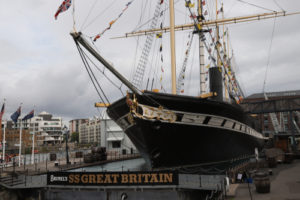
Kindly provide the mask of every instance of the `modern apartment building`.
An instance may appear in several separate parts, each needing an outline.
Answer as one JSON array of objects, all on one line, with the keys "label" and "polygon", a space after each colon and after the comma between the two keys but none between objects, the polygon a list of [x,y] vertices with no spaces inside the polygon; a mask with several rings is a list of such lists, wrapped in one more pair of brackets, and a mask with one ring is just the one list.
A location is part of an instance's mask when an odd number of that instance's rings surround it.
[{"label": "modern apartment building", "polygon": [[89,119],[74,119],[69,121],[69,126],[70,134],[74,132],[80,133],[79,132],[79,126],[83,123],[84,123]]},{"label": "modern apartment building", "polygon": [[82,120],[81,123],[79,125],[79,143],[84,144],[93,144],[97,145],[100,144],[100,119],[96,118],[92,118],[94,119]]},{"label": "modern apartment building", "polygon": [[43,111],[29,120],[23,121],[22,122],[21,117],[19,118],[17,124],[15,124],[11,121],[7,121],[5,125],[8,129],[17,129],[19,130],[22,124],[22,129],[29,130],[30,134],[34,134],[36,135],[36,139],[37,145],[55,144],[60,143],[63,141],[62,124],[62,118],[60,117],[53,117],[52,114],[46,113],[48,112]]}]

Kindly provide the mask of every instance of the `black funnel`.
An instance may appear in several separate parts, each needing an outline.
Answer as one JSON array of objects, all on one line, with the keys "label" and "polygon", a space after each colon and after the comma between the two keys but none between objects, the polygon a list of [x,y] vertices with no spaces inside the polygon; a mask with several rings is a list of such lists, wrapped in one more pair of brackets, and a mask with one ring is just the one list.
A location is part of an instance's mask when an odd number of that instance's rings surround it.
[{"label": "black funnel", "polygon": [[211,67],[213,68],[209,68],[209,76],[210,92],[216,92],[217,94],[218,95],[211,98],[212,99],[218,101],[223,101],[223,84],[222,69],[218,67]]}]

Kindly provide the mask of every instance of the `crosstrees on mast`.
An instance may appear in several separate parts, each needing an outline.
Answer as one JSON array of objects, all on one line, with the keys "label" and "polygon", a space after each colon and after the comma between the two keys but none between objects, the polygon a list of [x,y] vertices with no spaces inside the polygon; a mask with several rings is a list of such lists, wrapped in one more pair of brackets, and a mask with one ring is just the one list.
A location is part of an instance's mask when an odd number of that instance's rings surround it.
[{"label": "crosstrees on mast", "polygon": [[[221,25],[234,24],[243,22],[258,21],[264,19],[268,19],[272,18],[281,17],[300,14],[300,12],[295,12],[291,13],[285,12],[273,12],[271,13],[266,13],[262,14],[239,17],[223,19],[213,20],[206,20],[199,23],[201,27],[202,26],[214,27],[216,24]],[[168,32],[170,31],[170,27],[165,27],[161,28],[144,30],[137,31],[129,33],[126,33],[125,36],[118,37],[114,37],[113,39],[130,37],[139,36],[143,35],[154,34],[158,32]],[[178,25],[175,26],[175,31],[179,31],[186,30],[194,29],[195,24],[193,22],[192,24]]]}]

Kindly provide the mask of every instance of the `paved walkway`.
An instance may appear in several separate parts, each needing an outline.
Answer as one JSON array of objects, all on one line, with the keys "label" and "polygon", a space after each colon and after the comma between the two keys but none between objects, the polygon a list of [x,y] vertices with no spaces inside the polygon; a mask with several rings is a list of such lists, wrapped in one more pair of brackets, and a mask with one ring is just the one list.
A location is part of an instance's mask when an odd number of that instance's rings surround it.
[{"label": "paved walkway", "polygon": [[[272,169],[274,174],[270,176],[271,184],[271,189],[270,193],[265,194],[261,194],[257,193],[254,184],[250,184],[250,189],[253,200],[300,200],[300,160],[294,160],[293,164],[281,164],[277,165],[277,167]],[[235,192],[235,196],[226,199],[233,200],[249,200],[251,199],[248,186],[247,184],[240,184]]]}]

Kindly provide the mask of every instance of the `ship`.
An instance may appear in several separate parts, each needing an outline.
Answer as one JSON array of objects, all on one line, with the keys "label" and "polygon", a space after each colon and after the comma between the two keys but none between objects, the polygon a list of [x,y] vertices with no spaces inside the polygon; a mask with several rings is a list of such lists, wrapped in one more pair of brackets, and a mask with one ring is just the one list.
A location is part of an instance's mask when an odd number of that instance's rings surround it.
[{"label": "ship", "polygon": [[[74,31],[71,34],[79,50],[83,47],[100,62],[129,89],[127,95],[108,105],[107,110],[108,116],[117,123],[129,137],[149,166],[153,168],[170,168],[186,166],[195,166],[230,163],[234,160],[249,158],[262,149],[267,139],[261,134],[253,117],[244,112],[239,104],[242,99],[241,93],[237,92],[237,81],[230,72],[229,65],[230,59],[224,55],[220,53],[221,42],[215,40],[214,45],[217,54],[213,60],[214,65],[208,68],[209,84],[209,91],[196,96],[188,96],[176,91],[176,69],[173,70],[175,53],[171,53],[172,79],[172,93],[163,93],[156,90],[142,90],[126,78],[93,48],[90,42],[85,39],[81,32]],[[210,33],[209,24],[217,25],[216,30],[219,35],[219,24],[235,23],[239,21],[258,20],[265,18],[284,16],[289,14],[285,12],[267,13],[260,15],[228,19],[220,19],[212,21],[206,20],[201,10],[203,2],[199,0],[199,14],[194,18],[194,23],[182,27],[174,25],[173,7],[174,1],[170,0],[170,27],[135,32],[131,35],[146,35],[157,34],[163,31],[170,32],[170,45],[174,50],[175,30],[193,28],[193,34],[199,36],[200,46],[205,47],[205,35]],[[191,1],[185,1],[188,9]],[[164,1],[158,1],[160,5]],[[84,52],[79,54],[83,56]]]}]

